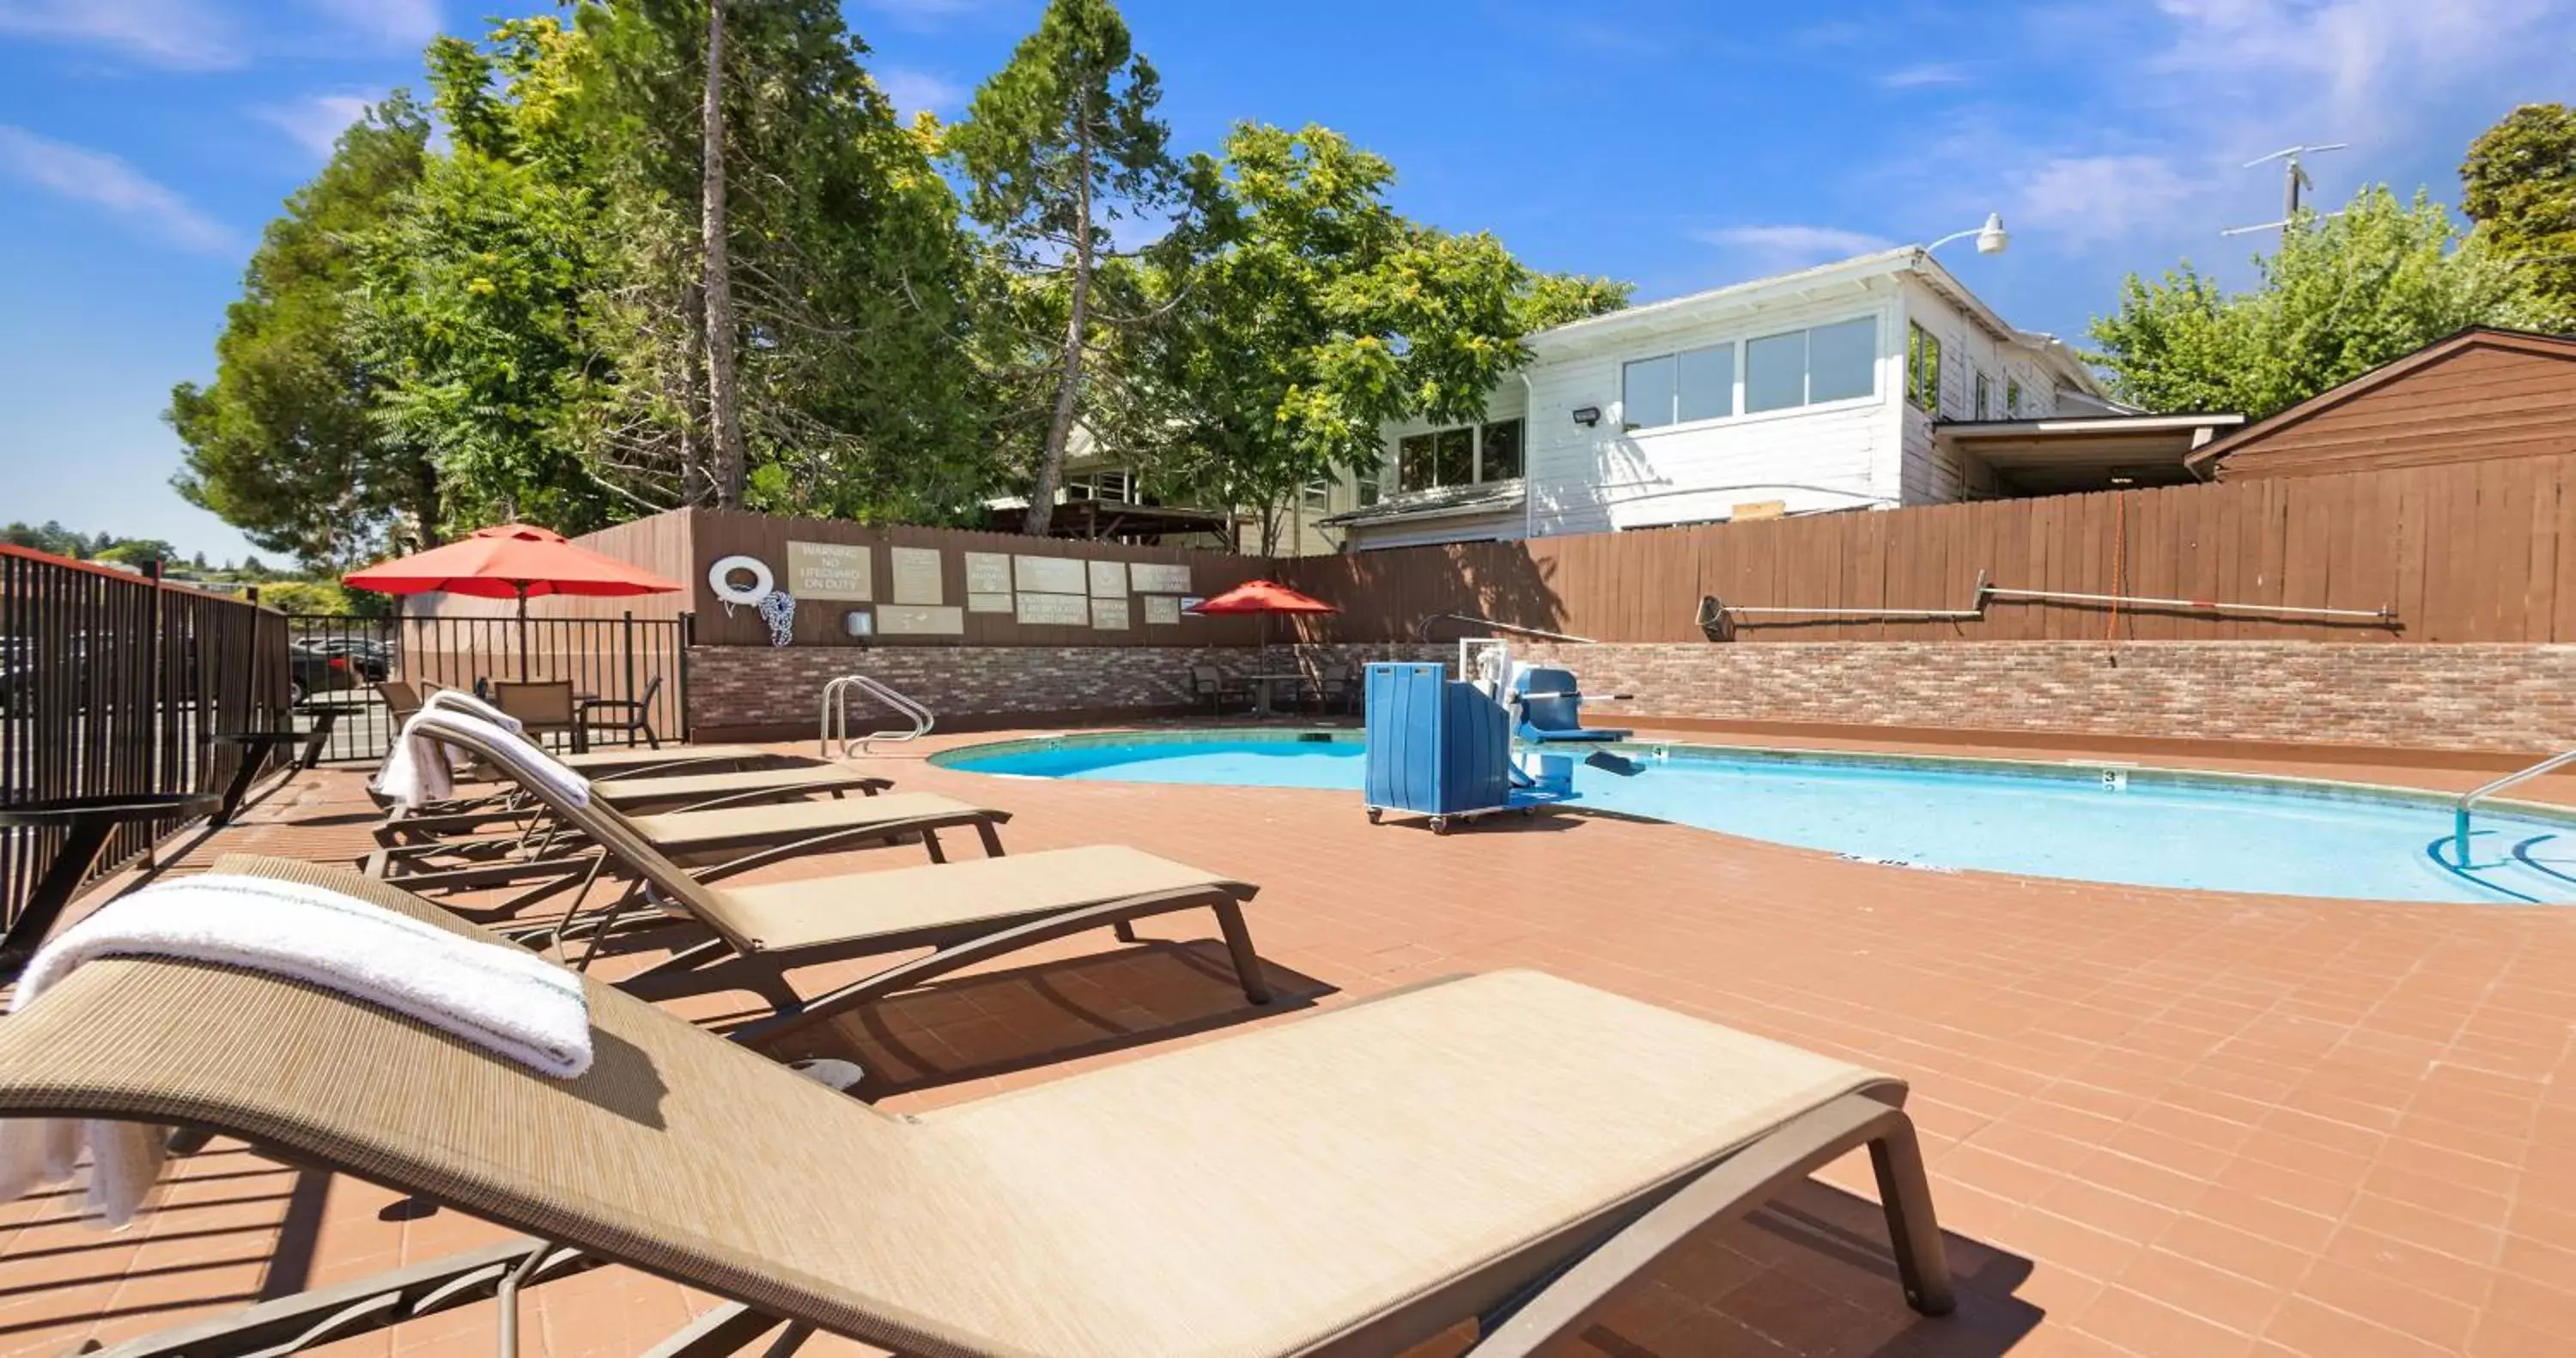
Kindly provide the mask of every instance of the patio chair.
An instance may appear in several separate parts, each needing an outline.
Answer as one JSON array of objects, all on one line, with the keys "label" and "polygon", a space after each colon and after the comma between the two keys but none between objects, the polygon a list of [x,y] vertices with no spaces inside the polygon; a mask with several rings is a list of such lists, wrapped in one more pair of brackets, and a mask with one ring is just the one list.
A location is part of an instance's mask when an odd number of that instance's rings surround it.
[{"label": "patio chair", "polygon": [[379,696],[386,703],[392,723],[397,727],[420,709],[425,696],[419,687],[407,681],[389,680],[378,681],[374,686]]},{"label": "patio chair", "polygon": [[[891,780],[833,764],[806,763],[701,772],[694,766],[635,775],[589,779],[591,796],[628,813],[692,811],[801,799],[826,794],[836,799],[854,791],[871,798],[894,787]],[[513,781],[510,793],[469,808],[392,816],[374,830],[379,844],[424,843],[444,838],[469,837],[502,823],[525,824],[535,807],[528,794]]]},{"label": "patio chair", "polygon": [[1351,666],[1337,662],[1323,662],[1315,668],[1311,681],[1311,690],[1318,713],[1338,711],[1348,713],[1355,706],[1359,690]]},{"label": "patio chair", "polygon": [[498,681],[491,685],[493,705],[522,723],[523,730],[531,736],[558,732],[566,735],[575,753],[587,752],[587,733],[571,681],[544,681],[522,682]]},{"label": "patio chair", "polygon": [[625,735],[627,744],[631,746],[637,734],[641,734],[650,748],[659,749],[658,737],[651,723],[653,706],[663,683],[661,675],[655,675],[648,682],[640,695],[632,699],[592,698],[581,700],[578,705],[581,724],[591,733],[604,732]]},{"label": "patio chair", "polygon": [[1247,683],[1224,674],[1216,665],[1194,665],[1189,668],[1190,691],[1192,698],[1206,700],[1211,715],[1218,715],[1225,707],[1249,705],[1253,699]]},{"label": "patio chair", "polygon": [[[1951,1310],[1952,1283],[1900,1080],[1537,972],[1501,972],[1419,987],[949,1107],[891,1116],[595,981],[585,984],[596,1059],[580,1078],[555,1081],[335,991],[227,967],[113,956],[85,964],[0,1026],[0,1115],[119,1119],[237,1137],[274,1159],[346,1174],[529,1234],[525,1238],[252,1307],[141,1341],[140,1351],[201,1356],[291,1352],[501,1296],[495,1322],[510,1353],[523,1289],[609,1262],[723,1297],[656,1353],[789,1352],[817,1330],[901,1353],[962,1358],[1273,1358],[1395,1354],[1475,1318],[1484,1358],[1560,1351],[1627,1282],[1863,1144],[1870,1148],[1905,1299],[1925,1314]],[[383,886],[316,869],[316,880],[459,933],[472,927]]]}]

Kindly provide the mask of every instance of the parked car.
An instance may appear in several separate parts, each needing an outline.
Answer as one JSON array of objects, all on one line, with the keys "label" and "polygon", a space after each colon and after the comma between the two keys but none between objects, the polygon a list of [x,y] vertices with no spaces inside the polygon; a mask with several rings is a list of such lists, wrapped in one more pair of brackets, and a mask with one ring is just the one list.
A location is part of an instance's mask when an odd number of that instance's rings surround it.
[{"label": "parked car", "polygon": [[391,649],[384,643],[371,638],[350,636],[307,638],[303,643],[327,656],[345,657],[358,679],[371,683],[384,681],[391,674],[393,657]]},{"label": "parked car", "polygon": [[354,687],[356,683],[356,669],[348,655],[329,653],[311,642],[296,642],[289,645],[290,671],[290,701],[299,707],[315,694]]}]

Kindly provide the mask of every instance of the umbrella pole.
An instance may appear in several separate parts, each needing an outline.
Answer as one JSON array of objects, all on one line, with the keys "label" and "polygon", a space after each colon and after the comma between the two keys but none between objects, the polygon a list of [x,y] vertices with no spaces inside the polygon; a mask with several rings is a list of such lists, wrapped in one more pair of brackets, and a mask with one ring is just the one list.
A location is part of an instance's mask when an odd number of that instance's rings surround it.
[{"label": "umbrella pole", "polygon": [[519,680],[523,683],[528,682],[527,593],[527,584],[521,581],[517,585],[517,646],[519,654]]}]

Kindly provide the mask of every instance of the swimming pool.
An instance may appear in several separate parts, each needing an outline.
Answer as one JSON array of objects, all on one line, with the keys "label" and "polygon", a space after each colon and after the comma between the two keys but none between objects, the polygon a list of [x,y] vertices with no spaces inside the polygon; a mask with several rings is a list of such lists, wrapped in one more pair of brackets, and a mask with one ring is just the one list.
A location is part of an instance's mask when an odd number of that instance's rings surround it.
[{"label": "swimming pool", "polygon": [[[2452,870],[2448,856],[2451,813],[2448,798],[2345,784],[2117,766],[1623,744],[1576,769],[1574,804],[1926,870],[1972,869],[2128,884],[2357,899],[2576,904],[2576,819],[2524,805],[2480,807],[2468,872]],[[1348,792],[1358,816],[1364,752],[1356,732],[1131,732],[1012,742],[951,750],[933,758],[944,766],[996,775],[1154,783],[1329,789]]]}]

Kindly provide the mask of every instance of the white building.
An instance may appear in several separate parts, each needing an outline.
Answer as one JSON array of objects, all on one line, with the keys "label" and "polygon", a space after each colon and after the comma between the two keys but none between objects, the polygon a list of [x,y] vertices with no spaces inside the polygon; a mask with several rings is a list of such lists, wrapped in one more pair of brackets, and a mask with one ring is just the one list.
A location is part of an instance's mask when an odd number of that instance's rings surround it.
[{"label": "white building", "polygon": [[1531,362],[1490,396],[1482,421],[1466,426],[1390,425],[1380,477],[1342,490],[1357,507],[1322,518],[1350,550],[1578,533],[2191,480],[2182,457],[2237,416],[2142,416],[2109,402],[2087,367],[2059,340],[2010,327],[1920,247],[1906,247],[1586,319],[1528,336]]}]

